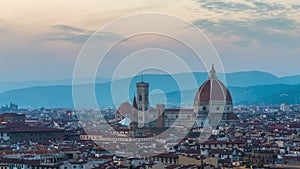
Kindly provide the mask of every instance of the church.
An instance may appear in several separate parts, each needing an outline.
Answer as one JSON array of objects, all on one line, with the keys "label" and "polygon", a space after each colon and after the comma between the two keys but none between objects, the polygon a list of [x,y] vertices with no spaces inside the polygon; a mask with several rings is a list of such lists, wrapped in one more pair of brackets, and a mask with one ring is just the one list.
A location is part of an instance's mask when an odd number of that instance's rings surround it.
[{"label": "church", "polygon": [[231,94],[224,84],[217,78],[216,71],[212,65],[209,78],[200,86],[195,95],[194,104],[194,109],[176,109],[166,108],[164,104],[157,104],[155,108],[149,108],[149,84],[143,81],[136,84],[136,94],[134,97],[132,105],[128,103],[125,103],[120,106],[115,114],[116,121],[119,121],[120,124],[130,126],[130,128],[134,130],[146,128],[161,128],[178,127],[209,128],[214,129],[219,126],[226,127],[234,127],[239,121],[239,119],[233,111],[233,104]]},{"label": "church", "polygon": [[215,70],[213,64],[211,69],[209,79],[204,82],[199,88],[196,93],[194,101],[194,112],[198,115],[197,119],[199,120],[198,123],[200,123],[200,127],[205,127],[205,125],[209,125],[213,127],[220,126],[225,126],[234,127],[235,124],[239,122],[239,118],[237,116],[233,111],[233,103],[231,95],[227,87],[217,78]]}]

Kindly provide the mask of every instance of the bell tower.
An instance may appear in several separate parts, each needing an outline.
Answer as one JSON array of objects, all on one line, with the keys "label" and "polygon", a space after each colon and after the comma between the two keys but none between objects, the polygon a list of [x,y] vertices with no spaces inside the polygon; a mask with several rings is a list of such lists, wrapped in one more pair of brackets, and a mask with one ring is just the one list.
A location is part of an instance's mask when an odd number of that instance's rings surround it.
[{"label": "bell tower", "polygon": [[137,107],[138,111],[142,111],[144,112],[148,110],[149,102],[149,83],[145,83],[143,80],[143,74],[142,76],[142,81],[136,84],[136,91],[137,89],[136,93]]}]

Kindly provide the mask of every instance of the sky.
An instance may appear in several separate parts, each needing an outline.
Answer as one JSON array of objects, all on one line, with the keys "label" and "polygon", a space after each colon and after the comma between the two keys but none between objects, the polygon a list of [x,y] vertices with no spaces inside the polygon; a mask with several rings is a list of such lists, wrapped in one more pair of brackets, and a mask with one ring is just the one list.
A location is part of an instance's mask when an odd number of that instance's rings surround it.
[{"label": "sky", "polygon": [[46,1],[32,0],[28,1],[16,0],[1,0],[0,13],[0,82],[11,81],[44,80],[50,80],[72,78],[75,63],[81,49],[92,34],[108,23],[121,17],[133,14],[147,12],[159,12],[169,14],[180,18],[192,24],[208,36],[218,52],[226,72],[248,71],[255,70],[268,72],[280,77],[283,76],[300,75],[300,4],[299,0],[266,0],[262,1],[254,0],[224,0],[220,1],[208,0],[109,0],[90,0],[86,1],[74,0],[58,0]]}]

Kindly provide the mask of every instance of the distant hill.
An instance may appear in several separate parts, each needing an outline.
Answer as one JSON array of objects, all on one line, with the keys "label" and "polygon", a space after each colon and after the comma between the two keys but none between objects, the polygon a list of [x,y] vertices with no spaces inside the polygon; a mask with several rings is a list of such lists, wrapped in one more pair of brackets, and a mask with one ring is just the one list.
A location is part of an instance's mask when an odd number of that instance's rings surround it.
[{"label": "distant hill", "polygon": [[[43,86],[33,87],[8,91],[0,94],[0,106],[10,102],[15,102],[22,107],[68,107],[73,108],[72,91],[72,86],[61,85],[63,86]],[[295,104],[300,103],[300,85],[295,85],[278,84],[274,85],[265,85],[245,87],[228,87],[231,92],[233,99],[235,105],[243,104],[247,105],[252,104],[279,104],[283,102],[287,102],[291,104]],[[97,100],[100,107],[105,106],[112,106],[113,104],[112,97],[110,93],[111,90],[110,83],[106,83],[102,84],[96,84],[95,88]],[[197,88],[182,91],[182,100],[184,100],[184,105],[193,105],[193,101]],[[166,95],[168,102],[174,105],[179,105],[181,98],[180,93],[177,89],[176,91],[166,93]],[[84,92],[89,85],[79,85],[80,90]],[[129,89],[130,100],[123,100],[131,102],[133,95],[134,91]],[[82,101],[82,106],[89,106],[88,99]],[[172,87],[171,83],[169,83],[170,88],[176,88],[176,86]],[[134,89],[134,83],[131,83],[132,89]],[[151,84],[152,88],[156,87]],[[161,86],[164,87],[165,85]]]},{"label": "distant hill", "polygon": [[[269,73],[257,71],[240,72],[228,73],[226,75],[227,86],[241,87],[254,86],[262,85],[285,84],[300,84],[300,75],[296,76],[281,77],[277,77]],[[64,80],[42,81],[35,81],[13,82],[0,82],[0,93],[11,90],[27,88],[37,86],[51,86],[68,85],[72,85],[72,79],[62,79]],[[171,77],[170,75],[152,74],[145,74],[144,77],[145,81],[151,82],[151,84],[158,83],[167,84]],[[204,72],[195,72],[194,75],[196,78],[198,85],[202,84],[208,77],[208,73]],[[111,81],[107,78],[96,78],[96,83],[107,83]],[[171,76],[181,79],[185,79],[187,73],[177,74]],[[122,83],[126,82],[131,79],[128,78],[117,80]],[[135,77],[131,82],[136,82],[140,80],[140,77]],[[169,89],[165,92],[175,91],[177,88],[166,88]],[[81,80],[84,81],[84,79]]]},{"label": "distant hill", "polygon": [[[282,102],[287,102],[291,104],[300,103],[300,76],[292,76],[279,78],[269,73],[254,71],[247,72],[238,72],[226,74],[226,78],[227,86],[229,86],[235,105],[242,104],[278,104]],[[51,81],[38,81],[18,82],[0,83],[0,105],[4,105],[10,102],[14,102],[18,104],[22,107],[73,107],[71,79],[65,79],[67,80]],[[208,79],[208,74],[201,72],[194,73],[197,87],[190,85],[191,81],[187,80],[188,75],[184,73],[172,75],[152,74],[144,74],[144,80],[150,83],[150,92],[154,89],[159,89],[166,93],[166,97],[170,105],[179,105],[181,98],[185,105],[192,105],[195,93],[197,89],[204,81]],[[112,82],[107,78],[96,78],[95,92],[99,106],[114,106],[111,94],[112,86],[114,87],[115,95],[114,97],[119,99],[119,100],[131,102],[135,91],[135,84],[141,80],[141,77],[119,79]],[[91,84],[81,84],[77,86],[84,95],[87,88]],[[82,105],[89,107],[89,97],[81,101]],[[184,89],[179,87],[176,80],[183,82]],[[157,100],[159,97],[154,95],[153,98]],[[180,91],[182,91],[182,98],[180,95]],[[129,100],[126,96],[129,95]]]},{"label": "distant hill", "polygon": [[[226,74],[227,87],[228,86],[242,87],[251,86],[265,85],[278,84],[290,84],[292,83],[284,83],[284,81],[282,79],[275,76],[269,73],[256,71],[250,71],[248,72],[239,72]],[[292,84],[299,84],[295,82]]]},{"label": "distant hill", "polygon": [[[241,87],[228,87],[231,93],[233,99],[234,105],[251,105],[255,104],[259,105],[270,104],[279,104],[285,102],[289,103],[290,104],[300,104],[300,85],[292,85],[278,84],[276,85],[263,85],[259,86]],[[186,100],[186,104],[192,104],[196,91],[197,90],[188,90],[183,92],[182,91],[184,100]],[[175,92],[171,92],[167,94],[167,97],[171,103],[174,103],[179,104],[180,102],[180,92],[176,91]]]},{"label": "distant hill", "polygon": [[298,84],[300,81],[300,75],[296,75],[294,76],[290,76],[279,78],[281,79],[281,83],[288,84]]}]

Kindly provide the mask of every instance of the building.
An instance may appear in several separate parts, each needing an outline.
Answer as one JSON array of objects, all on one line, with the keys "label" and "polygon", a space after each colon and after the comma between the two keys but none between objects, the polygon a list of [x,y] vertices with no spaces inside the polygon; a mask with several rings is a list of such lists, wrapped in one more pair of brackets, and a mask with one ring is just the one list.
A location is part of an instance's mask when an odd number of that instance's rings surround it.
[{"label": "building", "polygon": [[0,143],[3,144],[8,144],[25,143],[33,142],[37,143],[46,144],[50,142],[62,142],[64,139],[64,134],[65,136],[64,130],[58,129],[49,128],[41,127],[35,127],[26,125],[21,123],[17,123],[13,124],[7,123],[9,124],[1,125],[0,128]]},{"label": "building", "polygon": [[280,111],[285,112],[291,111],[290,110],[290,105],[289,107],[288,103],[283,103],[281,104],[280,105]]},{"label": "building", "polygon": [[5,104],[7,105],[1,107],[0,110],[0,112],[15,112],[19,110],[18,107],[18,105],[14,103],[10,103],[9,105]]},{"label": "building", "polygon": [[[181,127],[186,127],[190,128],[193,127],[193,122],[195,122],[196,118],[196,114],[191,110],[193,109],[185,109],[165,108],[165,105],[161,104],[157,104],[159,105],[156,105],[156,109],[153,109],[149,111],[148,116],[145,117],[147,122],[149,122],[145,124],[145,126],[150,127],[166,127],[164,128],[183,126]],[[158,118],[155,120],[153,119]],[[150,122],[148,121],[153,120]],[[150,120],[147,119],[150,118]]]},{"label": "building", "polygon": [[146,83],[142,81],[142,82],[137,83],[136,85],[136,89],[137,95],[136,93],[137,97],[136,95],[137,107],[138,111],[142,111],[144,112],[148,110],[149,104],[149,83]]},{"label": "building", "polygon": [[261,166],[269,164],[274,164],[277,159],[277,155],[272,151],[268,150],[254,150],[256,151],[252,151],[251,156],[251,161],[254,166]]},{"label": "building", "polygon": [[218,126],[231,127],[233,128],[239,121],[237,115],[233,113],[233,106],[231,94],[224,84],[217,78],[214,66],[212,66],[209,79],[203,83],[197,91],[194,101],[194,109],[182,109],[166,108],[164,104],[157,104],[155,108],[149,108],[149,84],[143,81],[136,84],[136,95],[133,100],[133,104],[125,103],[120,106],[116,114],[117,121],[121,121],[125,118],[129,118],[133,123],[132,127],[135,129],[144,127],[151,128],[165,128],[182,126],[190,128],[193,127],[199,127],[214,128]]},{"label": "building", "polygon": [[233,106],[231,94],[224,84],[217,78],[216,73],[213,65],[212,67],[209,79],[202,84],[196,93],[194,101],[194,111],[197,115],[197,126],[200,127],[215,128],[220,125],[221,126],[227,126],[234,127],[235,124],[239,122],[239,118],[233,112]]},{"label": "building", "polygon": [[25,121],[25,114],[8,113],[2,113],[4,114],[0,114],[0,123],[24,123]]}]

